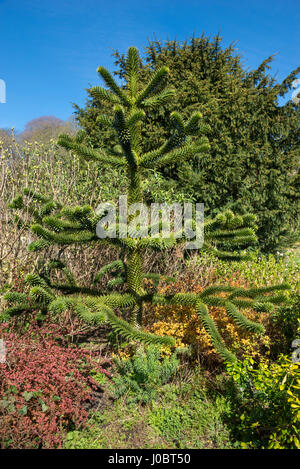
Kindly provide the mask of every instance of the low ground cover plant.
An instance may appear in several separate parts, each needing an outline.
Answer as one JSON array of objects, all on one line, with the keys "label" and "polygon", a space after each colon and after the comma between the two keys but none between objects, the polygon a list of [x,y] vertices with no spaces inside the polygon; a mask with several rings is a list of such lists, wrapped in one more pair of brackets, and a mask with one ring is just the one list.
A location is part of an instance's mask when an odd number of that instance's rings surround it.
[{"label": "low ground cover plant", "polygon": [[83,405],[85,401],[92,399],[92,392],[98,388],[96,381],[91,377],[91,372],[96,369],[99,374],[110,375],[107,371],[101,367],[98,359],[89,352],[74,345],[66,344],[64,332],[58,325],[49,323],[41,326],[31,323],[25,331],[21,334],[10,328],[7,324],[3,323],[0,328],[0,335],[6,346],[6,362],[0,364],[0,445],[1,449],[10,448],[61,448],[65,432],[75,427],[80,428],[86,421],[88,414]]}]

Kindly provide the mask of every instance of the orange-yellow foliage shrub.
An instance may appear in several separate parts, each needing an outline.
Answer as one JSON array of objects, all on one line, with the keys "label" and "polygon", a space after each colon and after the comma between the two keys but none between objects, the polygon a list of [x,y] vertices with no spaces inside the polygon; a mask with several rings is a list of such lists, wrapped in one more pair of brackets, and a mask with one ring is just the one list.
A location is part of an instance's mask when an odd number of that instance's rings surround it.
[{"label": "orange-yellow foliage shrub", "polygon": [[[161,335],[169,335],[175,338],[177,347],[183,347],[190,346],[193,351],[193,359],[207,366],[212,367],[222,363],[222,360],[216,352],[212,344],[210,337],[203,327],[201,320],[197,314],[195,308],[183,306],[174,306],[148,305],[144,326],[151,332]],[[268,335],[255,336],[249,332],[236,326],[231,319],[226,313],[225,309],[220,307],[209,307],[210,314],[216,323],[225,342],[227,347],[239,357],[245,353],[254,356],[268,354],[270,339]],[[170,294],[182,292],[186,291],[186,281],[180,280],[175,283],[167,285],[158,285],[158,293]],[[260,322],[266,326],[269,322],[267,313],[259,313],[249,309],[244,311],[245,315],[250,319],[254,321]],[[231,286],[242,287],[248,286],[240,280],[224,279],[224,283],[229,283]],[[192,287],[191,292],[200,294],[203,289],[201,285],[197,284]],[[167,348],[164,352],[168,353]]]}]

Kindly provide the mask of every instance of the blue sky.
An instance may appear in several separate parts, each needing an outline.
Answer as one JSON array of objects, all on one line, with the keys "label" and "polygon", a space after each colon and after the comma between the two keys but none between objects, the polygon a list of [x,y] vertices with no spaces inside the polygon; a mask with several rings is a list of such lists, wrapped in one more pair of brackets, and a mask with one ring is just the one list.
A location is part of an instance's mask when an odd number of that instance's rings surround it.
[{"label": "blue sky", "polygon": [[267,56],[277,53],[272,69],[279,81],[300,64],[300,0],[180,0],[121,0],[104,1],[100,0],[27,0],[0,0],[0,29],[1,47],[0,78],[6,82],[7,92],[5,104],[0,103],[0,127],[14,127],[20,131],[27,121],[45,115],[53,115],[66,120],[73,112],[72,101],[82,105],[86,97],[85,87],[100,83],[95,70],[100,64],[113,69],[112,48],[124,52],[133,44],[141,50],[147,45],[147,38],[153,39],[153,33],[163,41],[168,37],[183,40],[195,34],[200,35],[204,31],[206,35],[213,36],[220,30],[225,45],[238,40],[237,49],[244,57],[245,67],[256,68]]}]

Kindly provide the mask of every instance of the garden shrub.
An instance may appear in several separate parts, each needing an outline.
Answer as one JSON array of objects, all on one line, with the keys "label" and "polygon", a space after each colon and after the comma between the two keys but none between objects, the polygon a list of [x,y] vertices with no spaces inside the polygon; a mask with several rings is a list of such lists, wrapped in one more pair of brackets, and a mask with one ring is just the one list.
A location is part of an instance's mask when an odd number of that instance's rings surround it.
[{"label": "garden shrub", "polygon": [[0,326],[0,336],[4,341],[7,353],[5,363],[0,364],[0,448],[20,449],[39,448],[60,448],[66,431],[74,426],[79,427],[84,424],[88,415],[82,404],[87,400],[92,400],[92,391],[99,388],[90,375],[93,370],[97,369],[98,373],[109,374],[89,352],[74,345],[67,345],[64,341],[64,333],[58,325],[48,323],[39,327],[32,322],[23,334],[18,333],[4,323]]},{"label": "garden shrub", "polygon": [[[192,352],[192,359],[204,365],[209,369],[213,369],[217,366],[221,366],[222,362],[213,345],[210,336],[206,331],[194,307],[178,305],[154,305],[148,308],[148,313],[145,317],[145,327],[155,334],[164,335],[169,335],[175,338],[177,347],[189,347]],[[236,354],[240,357],[247,352],[253,356],[259,356],[268,352],[270,340],[268,334],[254,336],[248,331],[237,326],[228,315],[224,314],[224,310],[221,307],[213,306],[210,309],[210,313],[219,330],[222,330],[225,344],[228,349]],[[180,293],[186,291],[186,285],[190,284],[184,276],[182,279],[169,285],[163,284],[159,286],[159,292],[166,294]],[[246,309],[246,314],[249,319],[253,321],[258,321],[266,326],[269,321],[269,313],[259,313],[250,309]],[[246,283],[240,280],[232,281],[227,277],[226,280],[230,286],[239,287],[245,287]],[[201,285],[197,283],[191,287],[191,292],[199,294],[204,289]],[[164,346],[163,350],[168,356],[170,353],[170,348]]]},{"label": "garden shrub", "polygon": [[300,363],[293,363],[289,357],[282,355],[276,363],[265,359],[257,366],[252,358],[248,357],[242,361],[227,365],[227,371],[235,385],[236,395],[231,394],[233,403],[231,419],[236,438],[243,442],[243,446],[247,448],[278,449],[300,449],[300,401],[299,397],[300,381]]},{"label": "garden shrub", "polygon": [[116,358],[115,362],[118,375],[113,378],[113,386],[111,387],[113,395],[118,398],[126,394],[128,402],[139,402],[144,404],[157,398],[162,386],[166,384],[175,374],[178,368],[179,362],[174,353],[171,357],[164,357],[162,360],[160,350],[158,347],[152,345],[148,347],[140,347],[132,358]]},{"label": "garden shrub", "polygon": [[[189,292],[200,293],[205,288],[221,282],[226,282],[231,286],[246,288],[258,286],[262,283],[269,285],[273,283],[286,282],[291,284],[291,292],[285,293],[287,301],[285,305],[280,307],[272,313],[258,313],[248,307],[246,314],[249,319],[255,321],[259,321],[266,327],[266,334],[262,336],[257,335],[253,337],[246,331],[236,326],[220,307],[210,307],[210,313],[220,330],[224,330],[224,340],[229,350],[241,357],[248,354],[257,358],[264,356],[276,358],[279,354],[291,352],[292,341],[297,337],[297,329],[300,316],[299,292],[300,284],[298,260],[292,252],[284,257],[276,257],[272,255],[258,257],[253,253],[252,259],[245,261],[234,262],[229,263],[209,255],[193,256],[186,261],[186,268],[178,271],[178,281],[169,284],[163,283],[159,284],[158,291],[164,294],[171,294],[186,291],[189,285]],[[205,330],[193,307],[172,305],[155,305],[148,308],[148,313],[145,317],[145,327],[156,334],[173,336],[176,340],[176,347],[191,346],[196,358],[208,368],[213,368],[221,362],[212,345],[210,337]],[[168,353],[166,346],[164,351]]]}]

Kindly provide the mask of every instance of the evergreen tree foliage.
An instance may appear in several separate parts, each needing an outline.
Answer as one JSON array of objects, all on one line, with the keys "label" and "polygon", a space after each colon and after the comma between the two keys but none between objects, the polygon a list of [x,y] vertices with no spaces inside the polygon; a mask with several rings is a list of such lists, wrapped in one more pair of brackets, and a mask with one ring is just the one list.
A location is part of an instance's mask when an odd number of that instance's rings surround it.
[{"label": "evergreen tree foliage", "polygon": [[[29,287],[29,295],[9,291],[5,296],[8,307],[2,316],[3,320],[26,311],[39,310],[43,314],[49,311],[59,313],[71,307],[82,320],[95,324],[100,324],[107,321],[117,333],[126,338],[154,345],[175,345],[172,337],[154,335],[141,330],[145,303],[194,306],[218,353],[227,361],[235,360],[234,355],[226,348],[220,332],[209,313],[209,306],[221,306],[238,326],[245,328],[253,333],[263,333],[263,326],[247,319],[241,310],[251,307],[259,311],[270,311],[274,306],[284,301],[284,295],[275,293],[287,289],[289,285],[280,285],[247,290],[228,286],[215,286],[206,288],[201,294],[183,293],[163,295],[145,289],[143,279],[152,275],[143,271],[143,255],[147,249],[165,250],[185,241],[188,237],[183,229],[179,238],[174,230],[166,239],[161,231],[157,238],[150,237],[151,224],[147,228],[147,236],[122,236],[101,238],[97,237],[96,228],[102,216],[90,206],[67,207],[26,189],[23,194],[18,196],[11,206],[17,211],[16,222],[20,226],[28,226],[37,239],[28,246],[31,251],[38,251],[54,244],[64,246],[76,244],[104,243],[120,249],[120,259],[102,268],[89,288],[78,285],[70,270],[59,260],[54,259],[44,265],[40,271],[27,276],[26,281]],[[159,108],[175,96],[175,90],[168,85],[169,68],[165,65],[154,72],[146,85],[139,81],[140,58],[136,48],[130,47],[126,59],[126,88],[119,87],[110,73],[101,66],[98,71],[106,86],[92,90],[113,107],[113,118],[104,116],[100,122],[112,128],[117,136],[120,151],[87,146],[82,131],[74,139],[68,135],[60,135],[59,144],[86,160],[94,160],[102,167],[107,164],[126,169],[128,181],[128,208],[135,203],[143,202],[143,178],[148,168],[164,168],[174,164],[182,165],[194,158],[206,160],[209,148],[201,113],[195,110],[189,117],[183,116],[177,111],[170,113],[170,136],[160,145],[144,151],[142,141],[142,125],[149,108]],[[248,255],[243,249],[256,242],[255,227],[255,216],[248,213],[236,216],[230,209],[205,221],[203,250],[225,259],[243,259]],[[117,284],[123,284],[123,293],[100,294],[95,286],[103,274],[110,271],[118,271]],[[29,227],[22,219],[23,208],[32,215],[32,223]],[[64,281],[54,282],[52,273],[59,270]],[[120,233],[123,224],[116,222],[116,228]],[[121,317],[119,312],[125,310],[127,314]],[[157,274],[152,277],[158,281]]]},{"label": "evergreen tree foliage", "polygon": [[[205,158],[192,158],[178,164],[175,160],[166,167],[156,169],[168,180],[168,186],[199,202],[203,202],[208,215],[212,216],[227,208],[241,214],[251,212],[257,215],[259,247],[265,252],[275,252],[294,243],[299,237],[299,163],[300,145],[299,106],[289,100],[281,104],[291,90],[293,82],[300,70],[299,66],[280,84],[268,73],[273,56],[269,57],[255,70],[245,70],[240,56],[235,53],[234,44],[222,49],[220,35],[211,40],[204,36],[183,43],[175,41],[151,41],[146,49],[145,64],[140,63],[140,82],[145,85],[153,72],[163,66],[170,67],[169,84],[177,90],[171,101],[155,106],[156,97],[148,102],[149,106],[142,132],[144,151],[150,151],[153,146],[159,146],[170,133],[170,115],[174,110],[181,112],[184,119],[196,111],[201,111],[203,118],[203,127],[210,141],[210,149]],[[88,101],[84,108],[76,107],[77,120],[87,133],[90,144],[97,146],[110,147],[113,135],[99,124],[97,117],[103,112],[110,116],[109,110],[101,95],[93,88],[88,90]],[[125,56],[115,51],[118,78],[127,79]]]}]

